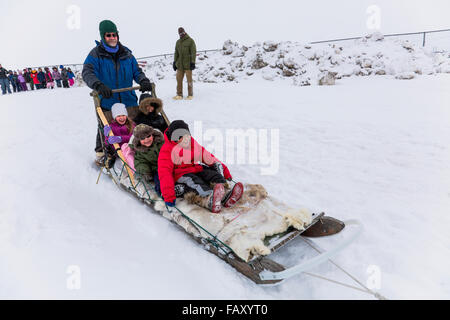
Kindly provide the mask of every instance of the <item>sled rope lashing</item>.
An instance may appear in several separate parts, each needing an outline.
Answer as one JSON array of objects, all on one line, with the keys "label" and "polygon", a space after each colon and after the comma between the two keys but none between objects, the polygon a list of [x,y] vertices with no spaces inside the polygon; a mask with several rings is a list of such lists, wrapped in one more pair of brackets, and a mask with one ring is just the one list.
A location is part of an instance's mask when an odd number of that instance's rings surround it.
[{"label": "sled rope lashing", "polygon": [[[318,278],[329,282],[356,290],[372,295],[379,300],[389,300],[379,293],[374,291],[370,289],[366,286],[354,276],[347,271],[342,267],[335,262],[331,258],[327,260],[331,263],[345,274],[359,285],[361,288],[343,283],[326,277],[314,274],[307,272],[303,272],[303,273],[312,277]],[[303,237],[299,237],[313,249],[320,254],[324,251],[320,249],[309,240]]]},{"label": "sled rope lashing", "polygon": [[[212,239],[204,238],[211,244],[219,250],[221,250],[226,256],[233,252],[235,254],[233,250],[227,245],[220,240],[214,235],[204,228],[199,224],[188,216],[180,209],[176,205],[174,208],[187,220],[193,225],[198,228],[199,228],[212,237]],[[138,182],[136,185],[132,185],[133,190],[140,196],[143,197],[139,191],[137,190],[137,186],[142,183],[143,187],[144,187],[147,198],[151,203],[155,203],[157,201],[164,201],[163,198],[158,196],[160,199],[152,199],[147,188],[147,184],[143,182],[141,178],[138,178]],[[137,172],[131,168],[128,163],[119,157],[119,158],[123,165],[121,171],[121,176],[124,170],[124,167],[128,167],[132,171],[135,173]],[[156,190],[151,184],[150,186],[157,195]],[[117,175],[115,168],[114,171]],[[224,246],[228,251],[223,248]]]},{"label": "sled rope lashing", "polygon": [[[204,228],[199,224],[195,221],[189,217],[181,210],[177,207],[173,207],[185,218],[192,224],[199,228],[205,232],[210,236],[213,238],[211,239],[206,239],[207,241],[211,243],[217,248],[223,251],[226,256],[227,254],[227,256],[231,253],[235,254],[237,256],[231,248],[226,244],[220,240],[214,235]],[[219,246],[218,242],[219,243],[230,251],[226,251],[223,247]]]},{"label": "sled rope lashing", "polygon": [[[176,206],[173,207],[187,220],[193,225],[198,228],[199,228],[213,238],[211,239],[205,238],[210,243],[215,247],[223,251],[225,255],[229,255],[232,251],[236,255],[232,249],[227,245],[220,240],[214,235],[204,228],[198,223],[185,214],[183,211]],[[150,195],[147,188],[147,186],[139,177],[139,183],[142,183],[146,192],[148,199],[153,203],[157,201],[164,201],[163,197],[158,196],[160,199],[151,199]],[[123,167],[126,166],[132,171],[137,172],[131,168],[122,158],[118,158],[123,162],[122,173],[123,171]],[[133,189],[140,195],[139,191],[136,188],[138,187],[133,185]],[[156,190],[151,184],[150,186],[157,195]],[[230,251],[226,251],[222,246],[226,247]],[[222,245],[220,247],[219,243]]]}]

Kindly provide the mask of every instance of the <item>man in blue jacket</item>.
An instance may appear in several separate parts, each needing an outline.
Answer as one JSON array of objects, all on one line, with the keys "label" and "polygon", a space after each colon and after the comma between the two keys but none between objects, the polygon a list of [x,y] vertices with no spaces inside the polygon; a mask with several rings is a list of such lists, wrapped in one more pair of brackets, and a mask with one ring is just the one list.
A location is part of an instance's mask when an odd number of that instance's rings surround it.
[{"label": "man in blue jacket", "polygon": [[[132,87],[134,79],[141,87],[140,92],[151,91],[152,87],[151,83],[139,67],[135,58],[130,50],[119,42],[119,34],[116,26],[111,20],[105,20],[99,23],[99,29],[101,38],[101,42],[96,41],[97,46],[91,50],[84,63],[82,73],[82,77],[84,81],[90,88],[95,90],[100,94],[101,106],[108,121],[112,122],[111,108],[114,103],[123,103],[127,108],[128,115],[132,120],[138,111],[138,106],[137,97],[134,91],[129,91],[121,93],[112,93],[112,89],[116,89],[128,87]],[[103,139],[97,131],[96,149],[97,163],[100,164],[104,156],[102,149],[101,139]]]}]

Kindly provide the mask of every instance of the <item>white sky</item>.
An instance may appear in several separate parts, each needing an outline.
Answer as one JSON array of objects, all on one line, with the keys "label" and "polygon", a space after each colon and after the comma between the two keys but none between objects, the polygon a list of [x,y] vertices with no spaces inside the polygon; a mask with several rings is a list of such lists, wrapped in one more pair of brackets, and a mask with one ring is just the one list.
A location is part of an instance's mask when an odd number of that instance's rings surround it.
[{"label": "white sky", "polygon": [[[98,23],[104,19],[109,19],[117,23],[122,43],[131,49],[136,57],[173,52],[179,26],[183,26],[189,35],[196,41],[198,50],[220,48],[225,40],[229,39],[244,44],[250,45],[257,41],[272,40],[278,41],[287,40],[303,42],[364,35],[371,32],[366,25],[369,15],[365,12],[370,5],[378,5],[381,10],[381,32],[386,34],[450,28],[450,0],[340,0],[318,0],[314,1],[286,0],[262,0],[256,1],[234,0],[219,1],[211,0],[142,1],[134,0],[123,1],[65,0],[1,0],[0,5],[0,34],[1,40],[0,63],[8,69],[55,64],[82,63],[90,50],[94,45],[94,40],[99,40]],[[66,24],[72,15],[66,12],[71,4],[80,8],[80,29],[69,29]],[[450,33],[445,34],[450,41]]]}]

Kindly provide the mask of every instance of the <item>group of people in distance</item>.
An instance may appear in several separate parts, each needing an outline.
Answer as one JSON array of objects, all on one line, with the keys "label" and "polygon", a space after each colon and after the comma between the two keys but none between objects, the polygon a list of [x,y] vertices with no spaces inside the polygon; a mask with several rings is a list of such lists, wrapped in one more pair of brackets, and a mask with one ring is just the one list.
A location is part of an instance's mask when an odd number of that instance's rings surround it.
[{"label": "group of people in distance", "polygon": [[[65,68],[62,64],[60,67],[61,73],[55,65],[51,72],[49,67],[40,68],[36,69],[28,68],[16,71],[9,70],[8,72],[0,63],[0,83],[2,90],[2,94],[20,92],[37,89],[43,89],[48,88],[55,89],[55,81],[57,87],[61,87],[68,88],[74,85],[74,81],[75,75],[70,68]],[[13,90],[11,92],[11,85]]]},{"label": "group of people in distance", "polygon": [[[99,26],[101,40],[89,54],[85,61],[82,76],[87,85],[99,93],[101,108],[109,124],[97,132],[96,151],[96,161],[98,165],[112,167],[116,156],[112,145],[118,144],[124,155],[126,162],[145,181],[155,184],[155,190],[164,200],[168,207],[175,207],[177,198],[184,197],[189,203],[196,204],[217,213],[224,207],[232,207],[243,195],[243,186],[241,182],[234,183],[230,172],[226,165],[209,152],[191,136],[188,124],[182,120],[176,120],[167,125],[163,117],[159,114],[163,107],[163,101],[146,92],[152,91],[152,84],[139,67],[131,51],[119,42],[119,34],[116,26],[111,20],[103,20]],[[141,93],[138,105],[136,93],[132,91],[112,93],[113,89],[132,87],[133,80],[139,83]]]}]

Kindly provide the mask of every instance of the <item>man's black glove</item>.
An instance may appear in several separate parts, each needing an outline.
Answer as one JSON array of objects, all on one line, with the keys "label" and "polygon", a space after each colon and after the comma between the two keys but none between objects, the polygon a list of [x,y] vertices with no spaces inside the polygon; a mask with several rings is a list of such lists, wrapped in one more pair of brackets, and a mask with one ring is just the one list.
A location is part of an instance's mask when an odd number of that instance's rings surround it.
[{"label": "man's black glove", "polygon": [[95,90],[104,98],[108,99],[112,97],[113,93],[111,89],[107,86],[101,82],[98,82],[94,87]]},{"label": "man's black glove", "polygon": [[152,86],[151,82],[147,79],[145,79],[140,82],[140,91],[143,92],[148,91],[152,91]]},{"label": "man's black glove", "polygon": [[224,170],[223,165],[219,162],[218,161],[216,162],[212,165],[213,169],[217,171],[221,176],[224,176]]},{"label": "man's black glove", "polygon": [[190,69],[193,70],[195,69],[195,63],[191,62],[190,65]]},{"label": "man's black glove", "polygon": [[173,65],[173,70],[176,71],[177,70],[176,63],[174,60]]}]

